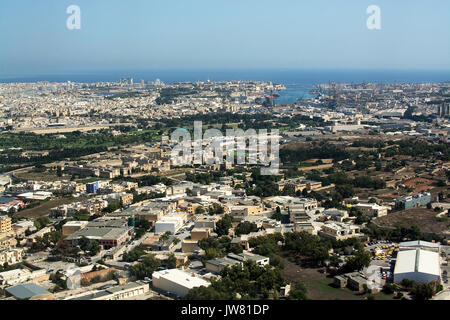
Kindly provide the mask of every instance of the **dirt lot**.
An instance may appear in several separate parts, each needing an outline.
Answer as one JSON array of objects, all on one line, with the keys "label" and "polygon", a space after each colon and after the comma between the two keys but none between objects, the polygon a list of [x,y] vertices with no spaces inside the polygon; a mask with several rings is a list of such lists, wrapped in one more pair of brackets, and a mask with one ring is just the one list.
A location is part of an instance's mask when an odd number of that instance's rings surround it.
[{"label": "dirt lot", "polygon": [[436,217],[436,212],[429,210],[425,208],[415,208],[413,209],[405,210],[392,213],[386,216],[378,218],[373,222],[380,227],[393,227],[397,226],[410,227],[414,224],[418,225],[422,232],[429,233],[433,233],[440,234],[445,231],[449,231],[450,221],[438,221]]},{"label": "dirt lot", "polygon": [[44,202],[38,206],[20,211],[14,215],[20,218],[34,219],[39,217],[44,216],[49,214],[51,208],[56,207],[60,205],[67,204],[74,202],[80,201],[86,199],[86,197],[75,198],[77,199],[69,198],[60,198]]},{"label": "dirt lot", "polygon": [[[331,286],[333,282],[333,278],[327,276],[319,271],[322,269],[302,268],[286,259],[282,259],[285,266],[283,273],[287,280],[293,283],[300,281],[304,282],[307,289],[307,298],[313,300],[364,300],[369,294],[360,294],[347,288],[342,289]],[[382,293],[374,295],[376,300],[380,300],[391,299],[391,297]]]},{"label": "dirt lot", "polygon": [[15,175],[18,178],[27,180],[40,181],[51,182],[60,180],[64,179],[69,180],[71,176],[59,177],[57,176],[56,171],[51,171],[39,172],[33,171],[31,168],[31,170],[16,172]]},{"label": "dirt lot", "polygon": [[414,188],[414,193],[417,193],[422,191],[426,191],[430,189],[432,189],[432,185],[433,181],[431,180],[419,177],[416,177],[401,181],[406,187],[410,187]]}]

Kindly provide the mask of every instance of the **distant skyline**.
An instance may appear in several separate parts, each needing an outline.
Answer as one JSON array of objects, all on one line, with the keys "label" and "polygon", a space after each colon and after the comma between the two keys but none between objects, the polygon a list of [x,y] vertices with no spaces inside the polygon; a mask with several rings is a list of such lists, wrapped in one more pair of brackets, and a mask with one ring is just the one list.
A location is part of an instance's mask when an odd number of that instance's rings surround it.
[{"label": "distant skyline", "polygon": [[[191,1],[169,0],[132,0],[128,1],[108,0],[21,0],[0,2],[0,78],[53,74],[104,72],[120,70],[214,70],[278,69],[389,70],[411,70],[450,71],[450,0],[436,0],[429,2],[418,0],[348,0],[344,1],[318,0],[310,1],[288,0],[199,0]],[[67,9],[71,4],[81,7],[81,30],[70,30],[66,28]],[[366,8],[374,4],[381,8],[381,30],[368,30]]]}]

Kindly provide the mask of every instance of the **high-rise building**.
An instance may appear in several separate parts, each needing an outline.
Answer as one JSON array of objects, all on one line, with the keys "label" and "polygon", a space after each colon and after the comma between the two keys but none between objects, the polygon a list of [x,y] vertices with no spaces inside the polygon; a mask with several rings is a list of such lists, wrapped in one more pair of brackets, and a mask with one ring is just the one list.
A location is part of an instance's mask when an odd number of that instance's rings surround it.
[{"label": "high-rise building", "polygon": [[438,106],[438,113],[439,117],[444,117],[449,115],[450,113],[450,105],[448,104],[442,103],[442,104]]}]

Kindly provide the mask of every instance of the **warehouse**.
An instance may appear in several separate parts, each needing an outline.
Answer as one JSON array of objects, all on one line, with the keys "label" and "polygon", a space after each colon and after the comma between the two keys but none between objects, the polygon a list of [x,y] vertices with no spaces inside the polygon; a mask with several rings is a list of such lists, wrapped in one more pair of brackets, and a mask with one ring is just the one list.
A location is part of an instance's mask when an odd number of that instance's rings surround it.
[{"label": "warehouse", "polygon": [[404,279],[412,280],[418,283],[428,283],[432,281],[440,281],[440,269],[439,254],[431,251],[418,249],[408,250],[398,252],[397,259],[394,271],[394,282],[399,283]]},{"label": "warehouse", "polygon": [[168,292],[175,294],[179,297],[184,297],[192,288],[197,287],[204,286],[206,287],[210,285],[209,281],[204,280],[193,274],[188,273],[177,269],[171,269],[152,273],[152,283],[155,288]]},{"label": "warehouse", "polygon": [[417,249],[421,249],[430,251],[439,252],[440,250],[440,246],[438,243],[434,243],[421,240],[417,240],[415,241],[408,241],[399,243],[399,247],[400,251],[407,250]]}]

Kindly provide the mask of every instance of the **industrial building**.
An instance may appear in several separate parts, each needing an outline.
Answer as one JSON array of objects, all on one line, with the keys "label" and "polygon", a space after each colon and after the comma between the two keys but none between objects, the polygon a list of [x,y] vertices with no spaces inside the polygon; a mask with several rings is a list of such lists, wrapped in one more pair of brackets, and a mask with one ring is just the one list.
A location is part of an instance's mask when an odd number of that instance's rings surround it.
[{"label": "industrial building", "polygon": [[439,252],[440,250],[440,245],[437,243],[429,242],[421,240],[417,240],[415,241],[408,241],[399,243],[399,250],[401,251],[406,250],[417,249],[421,249],[430,251]]},{"label": "industrial building", "polygon": [[22,284],[10,287],[5,289],[6,295],[11,296],[18,300],[28,300],[26,299],[35,300],[52,300],[53,298],[52,294],[43,288],[33,283],[25,283],[27,284]]},{"label": "industrial building", "polygon": [[210,282],[202,279],[197,275],[186,272],[176,269],[165,270],[152,273],[152,283],[155,288],[168,292],[172,293],[182,298],[188,294],[189,290],[196,287],[204,286],[206,287],[210,285]]},{"label": "industrial building", "polygon": [[181,217],[173,216],[165,216],[160,220],[155,223],[155,231],[154,229],[155,234],[163,234],[166,232],[170,232],[174,235],[183,225],[183,220]]},{"label": "industrial building", "polygon": [[420,249],[414,249],[410,250],[399,251],[398,253],[394,271],[394,282],[399,283],[404,279],[412,280],[418,283],[428,283],[432,281],[440,281],[440,275],[441,273],[440,268],[439,253]]},{"label": "industrial building", "polygon": [[114,219],[110,220],[95,220],[89,223],[83,228],[69,235],[65,240],[70,243],[70,245],[74,246],[78,245],[79,240],[84,237],[90,240],[96,240],[106,249],[118,246],[128,241],[131,237],[132,227],[128,226],[128,221],[124,219]]}]

